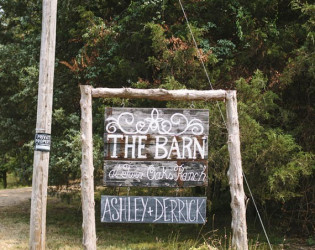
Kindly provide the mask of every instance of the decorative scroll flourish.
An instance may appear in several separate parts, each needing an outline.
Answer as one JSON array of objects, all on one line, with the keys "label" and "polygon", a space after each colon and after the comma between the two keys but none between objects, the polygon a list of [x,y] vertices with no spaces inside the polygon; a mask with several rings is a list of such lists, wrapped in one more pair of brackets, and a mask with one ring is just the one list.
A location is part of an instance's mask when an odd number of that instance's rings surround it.
[{"label": "decorative scroll flourish", "polygon": [[[197,135],[201,135],[204,131],[204,127],[201,120],[195,118],[189,121],[186,116],[180,113],[176,113],[171,116],[170,121],[159,117],[159,111],[155,108],[151,111],[151,115],[149,118],[145,118],[144,121],[138,121],[134,124],[135,119],[133,114],[129,112],[124,112],[120,114],[117,118],[110,117],[105,120],[109,123],[106,126],[106,133],[115,133],[118,128],[122,132],[126,134],[147,134],[151,132],[157,133],[163,135],[171,135],[177,136],[185,133],[186,131],[191,130],[192,134]],[[134,129],[128,131],[123,127],[123,123],[129,126],[134,126]],[[172,130],[175,126],[180,132],[172,132]]]}]

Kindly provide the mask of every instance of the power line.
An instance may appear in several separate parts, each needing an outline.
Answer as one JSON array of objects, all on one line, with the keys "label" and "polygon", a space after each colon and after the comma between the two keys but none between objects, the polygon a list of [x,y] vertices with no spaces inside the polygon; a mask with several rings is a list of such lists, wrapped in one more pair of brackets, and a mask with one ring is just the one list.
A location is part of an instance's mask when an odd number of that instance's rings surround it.
[{"label": "power line", "polygon": [[[202,65],[208,81],[211,89],[213,90],[214,89],[212,84],[207,70],[203,61],[201,57],[201,53],[200,52],[196,41],[192,30],[187,16],[182,3],[181,0],[178,0],[182,10],[184,16],[191,35],[195,46],[197,51],[198,57]],[[264,225],[257,207],[252,193],[248,183],[245,175],[243,171],[242,172],[243,176],[248,189],[253,202],[255,208],[259,218],[259,220],[261,224],[266,238],[270,249],[272,250],[272,247],[270,243],[269,238],[265,229]],[[217,105],[219,109],[222,119],[227,130],[227,125],[218,101],[217,100]]]},{"label": "power line", "polygon": [[[211,82],[208,72],[206,69],[205,65],[202,59],[201,58],[201,54],[199,50],[198,46],[193,33],[185,11],[181,1],[179,0],[179,3],[181,7],[183,13],[188,27],[193,40],[195,46],[197,51],[198,57],[202,65],[208,81],[211,89],[213,90],[214,89]],[[218,107],[222,118],[225,126],[227,129],[227,125],[225,120],[221,109],[218,101],[216,101],[216,103]]]}]

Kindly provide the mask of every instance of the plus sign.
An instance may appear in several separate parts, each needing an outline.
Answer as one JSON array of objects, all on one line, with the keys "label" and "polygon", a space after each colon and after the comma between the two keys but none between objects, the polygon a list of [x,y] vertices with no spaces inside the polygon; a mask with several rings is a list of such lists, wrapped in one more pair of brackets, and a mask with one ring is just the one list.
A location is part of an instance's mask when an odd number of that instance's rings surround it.
[{"label": "plus sign", "polygon": [[148,214],[149,212],[150,216],[152,216],[152,212],[155,211],[150,208],[152,207],[149,207]]}]

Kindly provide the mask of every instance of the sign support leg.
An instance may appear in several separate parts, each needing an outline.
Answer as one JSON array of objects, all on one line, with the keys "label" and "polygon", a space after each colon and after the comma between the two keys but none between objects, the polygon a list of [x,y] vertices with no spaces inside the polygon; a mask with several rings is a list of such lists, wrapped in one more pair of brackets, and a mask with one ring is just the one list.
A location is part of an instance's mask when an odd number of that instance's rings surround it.
[{"label": "sign support leg", "polygon": [[92,86],[84,85],[80,85],[81,94],[81,98],[80,102],[81,108],[81,130],[82,152],[81,177],[81,192],[83,220],[82,229],[83,227],[83,245],[85,249],[92,250],[96,250],[96,238],[95,219],[95,215],[94,188],[94,178],[93,174],[94,170],[93,163],[93,149],[92,126]]},{"label": "sign support leg", "polygon": [[239,125],[237,109],[236,91],[227,91],[226,101],[227,117],[228,139],[228,147],[230,159],[230,167],[228,171],[228,175],[230,188],[231,198],[232,220],[231,226],[233,234],[232,239],[232,247],[241,250],[248,250],[246,217],[245,196],[243,185],[242,165],[241,161],[240,144]]}]

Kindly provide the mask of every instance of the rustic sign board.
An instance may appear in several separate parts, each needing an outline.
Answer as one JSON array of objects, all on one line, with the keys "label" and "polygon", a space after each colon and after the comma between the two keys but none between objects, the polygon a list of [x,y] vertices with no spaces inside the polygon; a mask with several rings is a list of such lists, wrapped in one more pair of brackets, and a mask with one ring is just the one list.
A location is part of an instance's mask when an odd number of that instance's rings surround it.
[{"label": "rustic sign board", "polygon": [[152,108],[148,109],[130,108],[105,108],[105,132],[104,136],[105,146],[104,155],[105,159],[104,170],[104,185],[109,186],[177,187],[202,186],[208,185],[207,172],[209,118],[209,110],[165,109],[160,109]]},{"label": "rustic sign board", "polygon": [[168,161],[153,161],[149,162],[141,161],[133,162],[135,161],[106,161],[107,166],[104,167],[104,182],[108,186],[127,186],[158,187],[179,187],[202,186],[206,186],[207,174],[206,172],[207,168],[206,163],[178,161],[176,166],[174,167],[172,162]]},{"label": "rustic sign board", "polygon": [[167,223],[196,224],[202,224],[206,223],[206,197],[172,197],[134,196],[101,196],[101,222],[122,223]]}]

